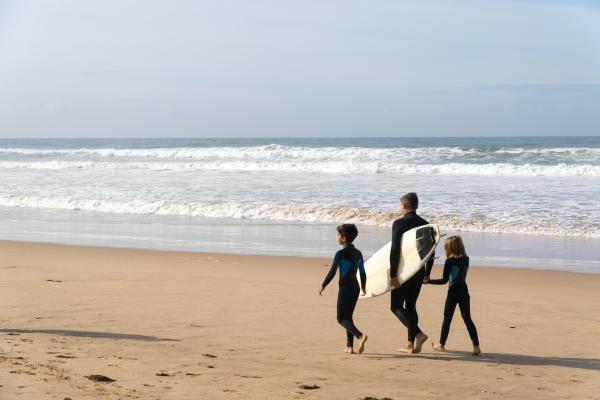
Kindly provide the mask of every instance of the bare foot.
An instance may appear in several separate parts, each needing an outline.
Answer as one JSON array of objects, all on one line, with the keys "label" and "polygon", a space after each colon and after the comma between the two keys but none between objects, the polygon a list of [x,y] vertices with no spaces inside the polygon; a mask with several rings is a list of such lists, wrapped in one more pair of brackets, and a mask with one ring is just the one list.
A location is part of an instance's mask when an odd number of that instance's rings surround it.
[{"label": "bare foot", "polygon": [[413,342],[408,342],[408,343],[406,346],[406,347],[399,348],[398,351],[401,352],[409,354],[413,354],[414,353],[413,346]]},{"label": "bare foot", "polygon": [[481,350],[479,346],[474,346],[474,348],[472,352],[473,357],[474,356],[477,356],[481,354]]},{"label": "bare foot", "polygon": [[355,354],[354,349],[353,351],[353,347],[346,347],[344,351],[346,353],[351,354]]},{"label": "bare foot", "polygon": [[358,350],[359,354],[362,354],[364,350],[366,341],[367,341],[368,337],[367,335],[363,334],[363,335],[359,340],[359,348]]},{"label": "bare foot", "polygon": [[436,343],[432,342],[432,348],[437,351],[445,351],[445,346],[439,343]]},{"label": "bare foot", "polygon": [[422,349],[422,345],[427,341],[428,337],[427,335],[421,332],[421,333],[418,334],[415,339],[414,353],[420,353]]}]

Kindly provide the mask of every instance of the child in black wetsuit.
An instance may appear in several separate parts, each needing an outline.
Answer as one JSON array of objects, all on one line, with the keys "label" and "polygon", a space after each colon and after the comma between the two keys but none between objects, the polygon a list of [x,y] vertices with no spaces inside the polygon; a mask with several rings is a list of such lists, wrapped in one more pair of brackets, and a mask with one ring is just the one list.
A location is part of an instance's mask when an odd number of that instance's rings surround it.
[{"label": "child in black wetsuit", "polygon": [[[319,292],[320,296],[334,277],[338,268],[340,273],[338,299],[337,300],[337,320],[339,324],[346,329],[347,337],[346,353],[354,354],[353,345],[353,340],[355,336],[359,341],[359,353],[363,353],[368,336],[360,332],[353,322],[353,313],[361,290],[365,296],[366,278],[362,254],[352,243],[358,235],[358,230],[354,224],[344,224],[337,227],[337,242],[344,247],[336,253],[331,267],[323,283]],[[361,285],[360,287],[356,276],[358,270],[360,273]]]},{"label": "child in black wetsuit", "polygon": [[481,352],[479,345],[477,330],[471,318],[470,311],[470,297],[466,281],[466,277],[469,267],[469,259],[466,253],[462,239],[458,236],[450,236],[446,241],[444,246],[447,259],[444,266],[443,279],[430,279],[427,283],[431,284],[442,285],[448,283],[449,285],[444,311],[444,318],[441,330],[440,342],[436,344],[432,343],[434,349],[440,351],[444,350],[454,312],[457,304],[460,308],[461,314],[470,336],[473,346],[473,355],[479,355]]}]

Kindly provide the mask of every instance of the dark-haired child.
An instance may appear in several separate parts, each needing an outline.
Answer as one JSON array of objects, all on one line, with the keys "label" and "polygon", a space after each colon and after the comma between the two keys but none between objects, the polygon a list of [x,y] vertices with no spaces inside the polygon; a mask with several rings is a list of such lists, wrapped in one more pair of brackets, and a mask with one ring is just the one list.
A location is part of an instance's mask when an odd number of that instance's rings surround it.
[{"label": "dark-haired child", "polygon": [[[344,224],[337,227],[337,242],[344,247],[336,253],[330,270],[325,279],[319,292],[320,296],[324,290],[334,277],[338,268],[340,272],[339,289],[337,303],[337,320],[339,324],[346,329],[347,337],[347,342],[345,352],[350,354],[354,354],[353,345],[353,340],[355,336],[359,341],[359,353],[363,352],[368,336],[360,332],[353,322],[353,313],[361,290],[365,296],[366,278],[362,254],[352,243],[358,235],[358,230],[354,224]],[[361,286],[359,287],[357,276],[357,272],[360,272]]]},{"label": "dark-haired child", "polygon": [[470,311],[470,297],[466,281],[466,277],[469,267],[469,258],[466,254],[465,248],[461,238],[457,236],[448,237],[444,245],[446,257],[442,279],[434,279],[427,281],[427,283],[441,285],[448,283],[448,292],[445,304],[444,313],[444,318],[441,330],[440,339],[440,343],[432,343],[434,349],[440,351],[445,350],[445,346],[454,312],[457,304],[460,308],[461,314],[471,339],[473,346],[472,355],[479,355],[481,352],[479,345],[477,330],[471,318]]}]

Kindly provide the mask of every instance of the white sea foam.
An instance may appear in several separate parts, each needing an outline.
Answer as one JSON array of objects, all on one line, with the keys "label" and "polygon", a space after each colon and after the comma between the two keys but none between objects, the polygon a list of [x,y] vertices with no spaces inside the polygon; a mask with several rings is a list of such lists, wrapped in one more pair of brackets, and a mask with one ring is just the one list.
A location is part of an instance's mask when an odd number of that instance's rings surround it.
[{"label": "white sea foam", "polygon": [[458,156],[478,152],[474,149],[463,149],[456,147],[395,148],[391,149],[352,147],[304,147],[286,146],[273,144],[264,146],[236,147],[187,147],[165,148],[133,149],[98,148],[61,149],[0,148],[0,154],[11,155],[26,155],[30,156],[45,155],[55,155],[77,157],[86,156],[109,157],[148,158],[163,159],[167,158],[182,159],[272,159],[305,159],[309,160],[328,159],[334,157],[374,159],[383,159],[393,157],[401,157],[408,158],[447,155]]},{"label": "white sea foam", "polygon": [[60,170],[67,169],[110,170],[186,171],[243,171],[302,172],[332,174],[386,174],[409,175],[443,175],[504,176],[541,177],[585,177],[596,178],[600,177],[600,165],[580,164],[568,164],[562,163],[554,165],[495,163],[482,164],[464,163],[429,164],[418,164],[352,161],[333,161],[310,162],[278,161],[220,161],[222,160],[195,162],[143,162],[67,161],[51,160],[53,161],[0,161],[0,169]]},{"label": "white sea foam", "polygon": [[551,156],[574,157],[573,161],[577,161],[576,157],[595,157],[600,156],[600,148],[540,148],[536,149],[508,148],[423,147],[376,148],[364,147],[312,147],[288,146],[272,144],[264,146],[226,147],[184,147],[162,148],[89,148],[67,149],[0,148],[0,155],[50,156],[81,157],[172,159],[282,159],[303,159],[309,161],[337,158],[354,160],[355,159],[379,161],[381,160],[450,159],[465,157],[476,159],[481,158],[490,158],[507,155],[514,156]]},{"label": "white sea foam", "polygon": [[[21,207],[37,209],[72,210],[122,214],[138,214],[236,219],[266,220],[273,221],[315,223],[329,223],[350,222],[364,225],[389,226],[393,220],[399,217],[399,213],[356,207],[325,207],[316,204],[290,205],[235,201],[221,202],[177,201],[116,198],[89,198],[69,196],[55,196],[49,197],[0,194],[0,207]],[[543,221],[514,221],[483,214],[482,219],[472,218],[459,218],[451,214],[445,215],[442,209],[438,215],[427,215],[431,222],[440,224],[445,230],[455,230],[479,232],[509,233],[600,238],[600,224],[562,224],[549,225]]]},{"label": "white sea foam", "polygon": [[[142,147],[156,142],[122,142],[126,148],[93,147],[95,142],[74,142],[82,148],[71,148],[65,140],[51,143],[65,148],[27,148],[18,141],[8,141],[0,150],[0,174],[3,180],[0,196],[0,206],[58,210],[82,210],[105,213],[228,218],[313,223],[349,221],[371,225],[387,225],[396,215],[385,210],[396,209],[396,196],[404,190],[417,190],[437,214],[428,216],[448,229],[589,237],[598,237],[600,218],[597,199],[600,195],[600,147],[570,147],[570,140],[553,141],[561,147],[530,148],[521,141],[492,141],[488,143],[464,141],[431,141],[431,143],[467,143],[459,146],[410,147],[420,141],[396,141],[388,148],[367,146],[385,141],[362,141],[366,147],[323,147],[318,144],[302,146],[276,144],[256,146],[250,141],[240,141],[246,146],[186,147],[179,141],[164,140],[161,148]],[[468,200],[468,210],[457,205],[456,194]],[[592,146],[596,141],[579,140]],[[489,143],[503,143],[499,147]]]}]

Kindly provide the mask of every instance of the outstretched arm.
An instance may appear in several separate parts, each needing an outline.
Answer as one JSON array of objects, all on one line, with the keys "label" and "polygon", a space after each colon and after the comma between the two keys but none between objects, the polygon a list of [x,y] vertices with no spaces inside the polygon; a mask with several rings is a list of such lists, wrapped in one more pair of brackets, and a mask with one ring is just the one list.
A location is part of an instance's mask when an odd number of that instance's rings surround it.
[{"label": "outstretched arm", "polygon": [[431,279],[427,282],[430,284],[439,285],[443,285],[447,283],[448,283],[451,266],[451,263],[447,259],[444,265],[443,276],[441,279]]},{"label": "outstretched arm", "polygon": [[434,265],[435,255],[435,250],[426,264],[426,274],[425,272],[426,277],[429,277],[431,273],[432,269]]}]

